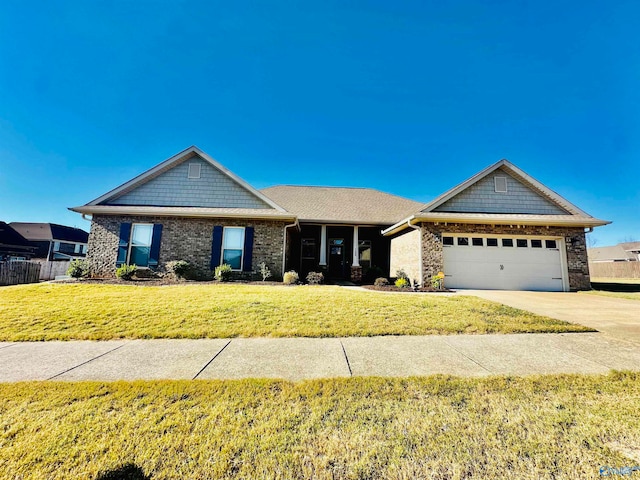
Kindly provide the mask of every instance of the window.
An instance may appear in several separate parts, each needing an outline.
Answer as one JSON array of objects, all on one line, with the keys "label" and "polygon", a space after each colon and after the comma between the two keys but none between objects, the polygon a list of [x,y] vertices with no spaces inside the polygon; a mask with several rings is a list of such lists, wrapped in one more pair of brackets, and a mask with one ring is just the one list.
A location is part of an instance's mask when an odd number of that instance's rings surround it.
[{"label": "window", "polygon": [[542,240],[534,239],[532,239],[531,242],[531,247],[534,248],[542,248]]},{"label": "window", "polygon": [[302,259],[315,260],[317,255],[316,240],[313,238],[303,238],[301,245],[301,255]]},{"label": "window", "polygon": [[371,246],[371,240],[360,240],[358,243],[359,262],[362,267],[369,268],[371,265],[371,255],[372,251]]},{"label": "window", "polygon": [[473,238],[472,239],[472,245],[475,246],[482,246],[484,245],[483,238],[475,237]]},{"label": "window", "polygon": [[461,246],[468,246],[469,244],[469,239],[466,237],[458,237],[457,242],[458,245]]},{"label": "window", "polygon": [[498,193],[507,193],[507,178],[502,176],[495,176],[494,179],[495,192]]},{"label": "window", "polygon": [[454,238],[452,237],[443,237],[443,245],[449,246],[453,246],[454,244]]},{"label": "window", "polygon": [[134,264],[140,267],[145,267],[149,266],[149,259],[153,234],[153,224],[133,224],[132,229],[129,256],[129,263],[130,265]]},{"label": "window", "polygon": [[545,240],[545,244],[546,248],[551,249],[555,249],[557,248],[557,244],[556,240]]},{"label": "window", "polygon": [[[124,222],[120,224],[119,240],[116,263],[116,268],[126,264],[152,268],[157,267],[159,262],[159,255],[163,224],[145,224],[143,223],[135,224]],[[86,254],[86,244],[83,249]]]},{"label": "window", "polygon": [[201,164],[197,163],[190,163],[188,169],[188,178],[191,179],[197,179],[201,178]]},{"label": "window", "polygon": [[526,239],[517,239],[517,247],[524,248],[528,247],[528,240]]},{"label": "window", "polygon": [[496,238],[487,238],[487,246],[490,247],[497,247],[498,245],[498,239]]},{"label": "window", "polygon": [[513,239],[505,238],[503,238],[502,241],[502,246],[505,247],[513,247]]},{"label": "window", "polygon": [[60,250],[60,242],[58,241],[54,241],[53,250],[55,252]]},{"label": "window", "polygon": [[224,227],[223,241],[222,262],[231,266],[233,270],[242,270],[242,262],[244,242],[245,231],[244,227]]}]

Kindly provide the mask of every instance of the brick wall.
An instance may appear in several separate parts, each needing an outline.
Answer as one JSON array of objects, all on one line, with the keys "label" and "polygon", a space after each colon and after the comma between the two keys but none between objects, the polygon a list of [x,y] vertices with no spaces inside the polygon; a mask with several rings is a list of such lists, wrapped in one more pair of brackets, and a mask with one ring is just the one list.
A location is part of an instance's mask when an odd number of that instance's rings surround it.
[{"label": "brick wall", "polygon": [[442,233],[454,233],[510,235],[525,237],[530,236],[540,236],[563,237],[565,241],[569,285],[571,291],[586,290],[591,290],[585,235],[583,228],[528,226],[519,228],[501,225],[485,225],[459,224],[439,225],[423,223],[422,228],[423,284],[429,284],[432,276],[444,269],[443,260]]},{"label": "brick wall", "polygon": [[159,270],[163,270],[167,262],[174,260],[186,260],[203,269],[210,269],[212,234],[214,226],[254,226],[254,239],[252,265],[254,271],[258,271],[258,264],[264,261],[270,269],[274,277],[282,277],[282,255],[284,226],[287,222],[264,220],[198,219],[171,217],[127,216],[114,216],[94,215],[90,231],[87,258],[93,277],[114,277],[121,222],[142,223],[159,223],[163,225],[159,262]]}]

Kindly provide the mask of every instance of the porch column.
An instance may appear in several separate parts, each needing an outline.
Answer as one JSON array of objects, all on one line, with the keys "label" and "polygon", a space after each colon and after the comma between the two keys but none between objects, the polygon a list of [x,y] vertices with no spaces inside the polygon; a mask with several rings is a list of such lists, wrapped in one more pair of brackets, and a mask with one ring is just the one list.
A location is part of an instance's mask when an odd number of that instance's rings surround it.
[{"label": "porch column", "polygon": [[352,266],[355,267],[360,267],[359,260],[359,228],[357,225],[353,227],[353,255]]},{"label": "porch column", "polygon": [[327,244],[326,225],[321,225],[321,229],[320,250],[320,255],[319,266],[327,266],[326,254],[327,248]]}]

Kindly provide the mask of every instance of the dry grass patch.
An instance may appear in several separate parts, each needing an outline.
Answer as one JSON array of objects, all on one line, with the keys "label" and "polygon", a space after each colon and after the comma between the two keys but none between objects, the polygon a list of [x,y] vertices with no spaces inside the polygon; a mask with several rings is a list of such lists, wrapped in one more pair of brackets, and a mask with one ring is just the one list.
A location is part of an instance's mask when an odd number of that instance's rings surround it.
[{"label": "dry grass patch", "polygon": [[132,286],[81,284],[41,284],[0,288],[0,341],[141,338],[225,338],[241,336],[310,337],[484,333],[563,332],[589,331],[588,328],[541,316],[474,297],[455,296],[389,294],[327,286],[311,287],[296,287],[226,284],[192,284],[172,286]]},{"label": "dry grass patch", "polygon": [[600,466],[635,466],[637,461],[623,453],[640,447],[640,375],[632,373],[619,373],[606,376],[547,376],[520,378],[463,379],[448,377],[401,379],[366,378],[312,381],[295,384],[282,381],[227,381],[103,383],[25,383],[0,385],[0,476],[7,478],[52,479],[93,478],[127,465],[154,479],[189,478],[193,479],[242,478],[320,479],[403,478],[463,479],[470,478],[552,479],[599,478]]},{"label": "dry grass patch", "polygon": [[579,293],[591,295],[605,296],[610,297],[627,299],[634,300],[640,300],[640,292],[615,292],[596,290],[592,290],[588,291],[582,292]]}]

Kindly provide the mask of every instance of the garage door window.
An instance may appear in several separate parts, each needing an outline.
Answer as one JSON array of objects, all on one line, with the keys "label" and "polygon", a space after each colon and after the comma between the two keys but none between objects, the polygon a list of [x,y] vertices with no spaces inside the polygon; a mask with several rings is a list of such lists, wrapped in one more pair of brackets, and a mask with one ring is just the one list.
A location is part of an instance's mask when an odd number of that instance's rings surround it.
[{"label": "garage door window", "polygon": [[527,239],[517,239],[517,247],[523,248],[527,248],[528,244],[528,243]]},{"label": "garage door window", "polygon": [[513,247],[513,239],[505,238],[503,239],[502,240],[502,246],[505,247]]},{"label": "garage door window", "polygon": [[468,246],[469,244],[469,239],[466,237],[458,237],[458,242],[457,242],[459,246]]},{"label": "garage door window", "polygon": [[484,245],[483,240],[483,238],[472,238],[472,245],[475,246],[482,246]]},{"label": "garage door window", "polygon": [[443,245],[448,246],[453,246],[454,244],[454,238],[452,237],[443,237]]},{"label": "garage door window", "polygon": [[534,248],[542,248],[542,240],[534,239],[532,239],[531,242],[531,247]]},{"label": "garage door window", "polygon": [[490,247],[498,247],[498,239],[496,238],[487,238],[487,246]]},{"label": "garage door window", "polygon": [[557,244],[555,240],[545,240],[545,245],[547,249],[555,249],[557,248]]}]

